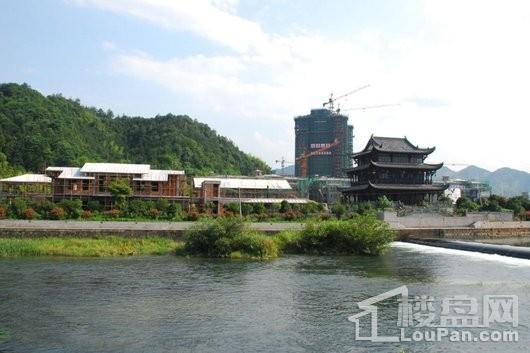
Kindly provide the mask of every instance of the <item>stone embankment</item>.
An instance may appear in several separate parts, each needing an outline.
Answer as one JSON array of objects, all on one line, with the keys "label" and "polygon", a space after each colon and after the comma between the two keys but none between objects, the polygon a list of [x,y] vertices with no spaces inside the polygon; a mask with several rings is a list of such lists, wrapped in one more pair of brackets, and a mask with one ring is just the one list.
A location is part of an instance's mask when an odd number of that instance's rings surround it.
[{"label": "stone embankment", "polygon": [[[125,222],[107,221],[103,222],[95,221],[59,221],[37,220],[32,221],[22,220],[0,220],[0,236],[5,237],[24,237],[57,236],[65,235],[72,236],[90,236],[105,235],[128,236],[143,236],[150,235],[163,236],[177,239],[183,236],[184,231],[194,224],[194,222]],[[268,233],[275,233],[287,229],[301,229],[304,225],[300,223],[289,223],[253,223],[252,228]]]},{"label": "stone embankment", "polygon": [[438,238],[468,240],[477,239],[497,238],[530,237],[530,222],[486,222],[480,221],[468,227],[418,227],[410,228],[404,227],[398,224],[390,224],[397,231],[399,239],[404,240],[411,238]]}]

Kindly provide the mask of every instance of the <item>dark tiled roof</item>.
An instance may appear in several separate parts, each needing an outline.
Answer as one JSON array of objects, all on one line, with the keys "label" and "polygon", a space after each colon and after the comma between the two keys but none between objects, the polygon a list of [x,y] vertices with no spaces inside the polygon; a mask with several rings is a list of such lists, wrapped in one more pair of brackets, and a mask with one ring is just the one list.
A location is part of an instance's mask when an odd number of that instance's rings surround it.
[{"label": "dark tiled roof", "polygon": [[443,163],[436,164],[420,163],[416,164],[408,163],[390,163],[378,162],[370,161],[370,164],[366,164],[364,165],[346,169],[345,172],[351,172],[358,171],[366,169],[372,166],[383,168],[409,169],[426,170],[436,170],[440,169],[443,165]]},{"label": "dark tiled roof", "polygon": [[374,184],[370,182],[368,184],[364,184],[356,185],[349,187],[343,191],[358,191],[365,190],[371,188],[371,189],[393,191],[391,190],[408,191],[442,191],[446,189],[447,185],[420,184]]},{"label": "dark tiled roof", "polygon": [[412,144],[406,137],[402,138],[386,137],[382,137],[372,136],[368,142],[364,150],[360,152],[354,154],[354,157],[362,155],[370,152],[374,149],[378,151],[384,152],[407,153],[422,153],[429,154],[433,152],[436,148],[420,148]]},{"label": "dark tiled roof", "polygon": [[377,167],[386,168],[410,169],[436,170],[441,168],[443,165],[443,163],[435,164],[424,163],[414,164],[408,163],[410,164],[404,163],[389,163],[375,162],[371,162],[371,164]]}]

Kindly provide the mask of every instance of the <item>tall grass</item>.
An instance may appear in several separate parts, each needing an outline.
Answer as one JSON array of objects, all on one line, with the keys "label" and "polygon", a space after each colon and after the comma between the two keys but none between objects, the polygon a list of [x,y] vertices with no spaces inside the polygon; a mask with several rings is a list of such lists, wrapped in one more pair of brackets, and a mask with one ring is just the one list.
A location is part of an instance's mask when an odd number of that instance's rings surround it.
[{"label": "tall grass", "polygon": [[111,236],[102,236],[90,238],[60,237],[32,238],[0,238],[0,257],[27,256],[62,256],[85,257],[116,256],[145,255],[160,255],[174,253],[183,247],[183,243],[171,239],[159,237],[130,238]]}]

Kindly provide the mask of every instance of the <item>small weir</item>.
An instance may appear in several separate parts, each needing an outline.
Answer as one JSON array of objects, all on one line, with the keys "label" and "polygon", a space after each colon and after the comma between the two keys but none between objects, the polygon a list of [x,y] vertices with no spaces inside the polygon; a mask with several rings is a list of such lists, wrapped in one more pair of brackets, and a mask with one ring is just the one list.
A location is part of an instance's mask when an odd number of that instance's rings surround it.
[{"label": "small weir", "polygon": [[530,248],[526,247],[521,247],[509,245],[491,244],[473,242],[457,240],[452,240],[429,238],[419,239],[413,238],[409,238],[403,241],[411,243],[436,247],[459,250],[501,255],[515,258],[530,259]]}]

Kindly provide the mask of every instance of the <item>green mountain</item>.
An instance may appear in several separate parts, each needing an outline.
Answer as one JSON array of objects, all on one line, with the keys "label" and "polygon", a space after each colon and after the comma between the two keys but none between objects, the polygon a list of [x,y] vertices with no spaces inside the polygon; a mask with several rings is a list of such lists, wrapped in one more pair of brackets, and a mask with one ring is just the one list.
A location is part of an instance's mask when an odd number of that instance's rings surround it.
[{"label": "green mountain", "polygon": [[22,169],[35,172],[41,172],[49,165],[68,166],[78,166],[88,161],[99,162],[148,163],[154,168],[173,169],[183,169],[190,174],[234,174],[251,175],[257,168],[269,174],[270,167],[257,158],[243,152],[230,140],[218,134],[206,125],[186,116],[169,114],[148,119],[144,118],[123,116],[115,117],[112,112],[83,106],[78,100],[67,99],[59,95],[44,96],[27,85],[11,84],[0,84],[0,175],[13,174]]},{"label": "green mountain", "polygon": [[502,168],[492,172],[485,169],[474,166],[469,166],[459,171],[454,171],[446,167],[442,167],[436,174],[436,179],[440,180],[444,176],[456,179],[462,179],[486,182],[492,187],[492,193],[505,196],[517,196],[524,192],[530,192],[530,173],[509,168]]}]

